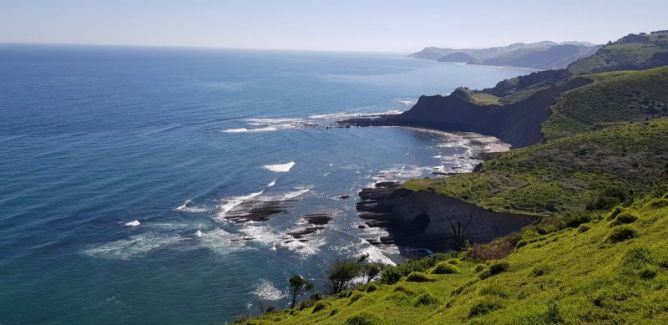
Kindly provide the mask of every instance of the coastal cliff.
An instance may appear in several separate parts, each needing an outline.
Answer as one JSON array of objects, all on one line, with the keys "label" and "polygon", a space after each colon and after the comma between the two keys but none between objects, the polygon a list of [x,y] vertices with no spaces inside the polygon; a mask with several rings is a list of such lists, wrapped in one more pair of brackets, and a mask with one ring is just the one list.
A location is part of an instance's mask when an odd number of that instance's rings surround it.
[{"label": "coastal cliff", "polygon": [[593,81],[583,77],[578,77],[556,86],[537,91],[524,100],[504,105],[495,104],[483,105],[473,102],[464,90],[459,89],[447,96],[421,96],[415,106],[408,111],[398,115],[392,115],[374,119],[353,119],[341,122],[342,124],[360,126],[406,126],[427,128],[445,131],[451,131],[474,132],[494,136],[516,148],[539,143],[542,137],[541,124],[550,117],[549,107],[562,92],[585,86]]},{"label": "coastal cliff", "polygon": [[403,248],[421,248],[438,251],[458,249],[466,242],[477,243],[488,242],[498,237],[507,235],[537,221],[535,216],[506,213],[499,213],[479,207],[456,198],[438,194],[427,190],[415,191],[405,190],[399,183],[384,182],[376,184],[374,188],[365,188],[359,193],[360,199],[356,205],[361,218],[371,227],[383,227],[388,230],[389,236],[380,239],[384,244],[391,243]]}]

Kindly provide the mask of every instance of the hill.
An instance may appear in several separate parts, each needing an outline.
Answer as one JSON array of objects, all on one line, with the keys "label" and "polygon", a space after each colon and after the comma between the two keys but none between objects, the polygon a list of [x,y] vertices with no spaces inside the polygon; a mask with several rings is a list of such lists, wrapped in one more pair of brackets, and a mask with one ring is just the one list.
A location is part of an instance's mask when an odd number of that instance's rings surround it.
[{"label": "hill", "polygon": [[540,69],[555,69],[564,68],[574,61],[588,56],[596,52],[598,46],[593,44],[578,42],[570,42],[558,43],[547,41],[533,43],[518,43],[503,47],[498,47],[479,49],[453,49],[429,47],[410,55],[416,58],[435,60],[443,62],[462,62],[472,64],[479,64],[497,66],[513,66]]},{"label": "hill", "polygon": [[569,71],[576,74],[619,70],[644,69],[666,65],[668,64],[668,31],[663,30],[649,33],[630,34],[606,45],[601,48],[593,55],[584,59],[574,62],[567,67]]},{"label": "hill", "polygon": [[[617,208],[609,213],[599,214],[551,227],[528,227],[520,234],[482,246],[477,246],[456,255],[439,255],[411,262],[385,270],[386,274],[396,274],[399,278],[385,276],[382,280],[318,300],[306,301],[293,310],[272,311],[259,318],[238,320],[239,324],[530,324],[664,324],[668,322],[668,254],[665,249],[665,240],[668,236],[668,197],[654,193],[623,207]],[[508,255],[499,260],[485,260],[482,255],[501,250],[509,251]]]}]

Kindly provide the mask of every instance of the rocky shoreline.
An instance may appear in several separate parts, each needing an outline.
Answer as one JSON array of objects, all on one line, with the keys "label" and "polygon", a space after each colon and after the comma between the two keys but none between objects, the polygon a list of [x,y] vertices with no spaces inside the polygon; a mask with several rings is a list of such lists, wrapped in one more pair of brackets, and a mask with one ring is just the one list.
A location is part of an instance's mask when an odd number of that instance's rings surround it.
[{"label": "rocky shoreline", "polygon": [[494,212],[463,201],[458,199],[442,195],[429,191],[419,191],[415,192],[404,188],[397,182],[379,182],[372,188],[364,188],[359,194],[359,200],[356,206],[359,215],[369,227],[380,227],[386,229],[390,235],[381,238],[371,244],[393,244],[405,249],[426,249],[434,251],[450,250],[459,248],[464,242],[475,243],[484,243],[519,230],[525,226],[536,222],[538,218],[534,216]]}]

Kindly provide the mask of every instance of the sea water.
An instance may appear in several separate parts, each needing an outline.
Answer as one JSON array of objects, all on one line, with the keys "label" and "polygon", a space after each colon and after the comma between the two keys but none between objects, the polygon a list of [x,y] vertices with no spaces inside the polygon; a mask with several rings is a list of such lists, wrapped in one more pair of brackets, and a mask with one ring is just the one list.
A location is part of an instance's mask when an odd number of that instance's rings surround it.
[{"label": "sea water", "polygon": [[[475,164],[469,139],[461,135],[402,128],[335,128],[335,121],[348,117],[408,110],[421,94],[447,94],[460,85],[476,88],[493,86],[498,80],[528,73],[523,69],[440,63],[408,58],[400,54],[376,54],[76,46],[0,45],[0,324],[38,323],[71,324],[170,323],[197,324],[228,321],[240,316],[257,313],[259,304],[286,307],[287,277],[301,273],[322,290],[327,265],[338,258],[369,254],[370,259],[390,264],[401,260],[398,247],[370,245],[385,233],[378,228],[367,228],[355,212],[355,199],[359,189],[379,181],[432,176],[434,172],[468,171]],[[313,225],[312,216],[331,218],[326,224]]]}]

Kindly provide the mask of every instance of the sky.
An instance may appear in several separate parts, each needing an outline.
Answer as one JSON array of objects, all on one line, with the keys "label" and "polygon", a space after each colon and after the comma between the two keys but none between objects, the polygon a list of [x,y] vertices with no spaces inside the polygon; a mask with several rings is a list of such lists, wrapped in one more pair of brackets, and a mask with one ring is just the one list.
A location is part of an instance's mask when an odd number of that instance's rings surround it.
[{"label": "sky", "polygon": [[585,41],[603,43],[628,34],[668,28],[668,0],[637,0],[633,1],[603,0],[495,0],[459,1],[439,0],[330,0],[42,0],[0,0],[0,43],[51,43],[204,47],[341,51],[413,52],[427,46],[474,48],[506,45],[517,42],[554,41]]}]

